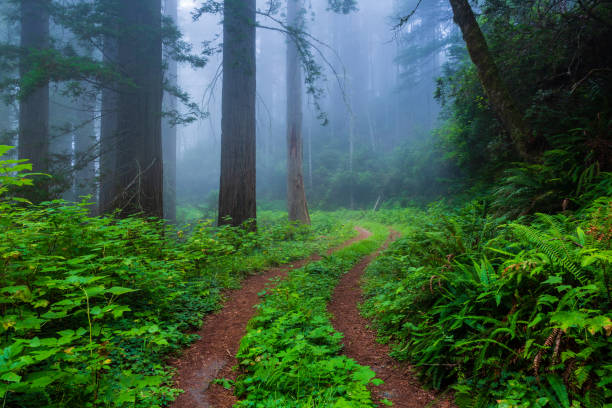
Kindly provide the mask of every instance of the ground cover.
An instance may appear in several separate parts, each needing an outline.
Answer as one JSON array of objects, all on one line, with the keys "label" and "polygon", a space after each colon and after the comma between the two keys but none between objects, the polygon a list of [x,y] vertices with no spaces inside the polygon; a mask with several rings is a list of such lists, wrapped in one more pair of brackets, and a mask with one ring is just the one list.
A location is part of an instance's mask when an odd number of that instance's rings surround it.
[{"label": "ground cover", "polygon": [[[237,287],[246,274],[329,248],[355,234],[351,227],[324,215],[315,218],[312,229],[264,219],[256,233],[236,228],[213,228],[208,221],[176,227],[151,219],[134,218],[90,217],[87,204],[71,204],[55,201],[32,206],[9,197],[7,187],[24,181],[8,171],[2,173],[2,196],[0,202],[0,348],[0,396],[3,406],[20,407],[88,407],[109,406],[152,407],[165,405],[178,394],[171,381],[172,372],[166,363],[166,357],[179,351],[198,337],[188,332],[197,329],[206,315],[221,307],[224,290]],[[15,164],[3,162],[4,169]]]},{"label": "ground cover", "polygon": [[414,364],[423,382],[435,388],[453,387],[459,407],[600,407],[612,404],[612,322],[609,273],[610,261],[611,199],[604,197],[579,212],[554,215],[541,214],[512,221],[487,214],[487,207],[475,202],[458,210],[439,205],[431,206],[428,210],[410,209],[381,212],[369,217],[391,224],[402,230],[402,235],[367,271],[365,284],[366,300],[362,308],[364,315],[374,320],[381,339],[392,344],[394,358]]}]

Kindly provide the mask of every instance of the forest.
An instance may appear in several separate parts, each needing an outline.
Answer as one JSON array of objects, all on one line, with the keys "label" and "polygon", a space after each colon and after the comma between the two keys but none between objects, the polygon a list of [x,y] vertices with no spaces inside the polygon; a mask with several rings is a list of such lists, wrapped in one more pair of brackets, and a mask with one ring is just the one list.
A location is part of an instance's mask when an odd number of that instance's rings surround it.
[{"label": "forest", "polygon": [[0,0],[0,407],[5,408],[230,408],[369,408],[389,406],[413,408],[612,408],[612,39],[611,0]]}]

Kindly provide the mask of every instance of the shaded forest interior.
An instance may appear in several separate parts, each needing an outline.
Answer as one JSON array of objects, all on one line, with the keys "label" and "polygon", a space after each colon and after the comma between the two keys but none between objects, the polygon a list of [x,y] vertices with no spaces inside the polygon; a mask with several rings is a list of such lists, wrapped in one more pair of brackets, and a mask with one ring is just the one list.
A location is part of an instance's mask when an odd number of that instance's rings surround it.
[{"label": "shaded forest interior", "polygon": [[426,398],[463,407],[612,407],[612,305],[610,276],[612,215],[612,2],[599,0],[0,0],[0,258],[0,400],[8,407],[170,406],[180,393],[167,361],[187,348],[207,315],[222,308],[226,293],[251,273],[327,251],[354,236],[354,227],[366,227],[372,236],[289,273],[277,289],[267,288],[237,350],[227,352],[236,358],[239,376],[216,383],[231,390],[237,407],[368,407],[398,402],[379,398],[377,373],[344,355],[341,337],[330,322],[326,307],[340,278],[392,236],[396,239],[363,272],[361,313],[389,346],[392,360],[413,365],[410,382],[436,391]]}]

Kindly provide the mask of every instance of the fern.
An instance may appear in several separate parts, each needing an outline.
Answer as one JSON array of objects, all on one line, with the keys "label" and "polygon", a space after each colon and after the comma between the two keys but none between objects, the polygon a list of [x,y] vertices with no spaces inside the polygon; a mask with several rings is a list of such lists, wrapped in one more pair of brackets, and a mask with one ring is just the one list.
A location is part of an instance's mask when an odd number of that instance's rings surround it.
[{"label": "fern", "polygon": [[523,225],[514,223],[509,225],[515,234],[526,243],[530,243],[534,245],[550,259],[552,263],[555,263],[571,273],[575,279],[583,285],[587,284],[587,280],[583,273],[571,257],[562,241],[547,234],[536,230],[530,227]]},{"label": "fern", "polygon": [[599,389],[594,389],[587,392],[585,399],[585,406],[592,408],[600,408],[604,407],[606,402],[605,399],[605,395],[603,391]]},{"label": "fern", "polygon": [[549,396],[549,402],[556,408],[570,408],[570,401],[568,393],[566,388],[562,382],[558,377],[551,375],[547,377],[547,380],[550,385],[550,390],[548,387],[544,388],[545,393]]}]

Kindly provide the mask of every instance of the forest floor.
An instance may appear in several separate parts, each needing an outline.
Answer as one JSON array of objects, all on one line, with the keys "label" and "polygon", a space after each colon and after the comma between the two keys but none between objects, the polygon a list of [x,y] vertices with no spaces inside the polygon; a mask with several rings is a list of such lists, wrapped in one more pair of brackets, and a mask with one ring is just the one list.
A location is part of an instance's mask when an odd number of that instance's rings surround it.
[{"label": "forest floor", "polygon": [[363,300],[361,285],[361,279],[367,267],[388,245],[399,237],[399,233],[392,231],[388,241],[375,253],[370,255],[363,259],[342,277],[334,292],[332,299],[328,306],[328,310],[332,315],[332,323],[335,329],[343,334],[344,354],[353,359],[362,366],[369,366],[384,383],[379,386],[370,386],[374,401],[382,406],[385,400],[392,402],[394,407],[407,408],[418,408],[429,407],[450,408],[453,404],[448,400],[440,400],[432,391],[423,389],[419,383],[412,374],[412,369],[409,364],[399,362],[389,356],[390,348],[388,344],[382,344],[377,341],[376,332],[370,328],[370,322],[359,313],[358,306]]},{"label": "forest floor", "polygon": [[[172,403],[171,408],[200,408],[205,407],[230,408],[238,401],[231,391],[213,382],[216,378],[235,380],[237,374],[233,367],[238,364],[235,357],[248,322],[256,313],[254,306],[260,302],[258,294],[269,284],[270,280],[286,277],[289,271],[300,268],[311,262],[321,259],[320,255],[314,254],[308,258],[279,267],[269,269],[263,273],[250,276],[244,280],[240,289],[228,291],[223,308],[217,313],[208,316],[198,334],[201,338],[194,343],[177,359],[171,363],[177,370],[175,386],[185,391]],[[413,408],[430,406],[443,408],[452,407],[449,401],[438,402],[434,393],[423,389],[411,373],[410,366],[396,361],[389,357],[389,346],[376,342],[376,333],[369,328],[369,322],[359,314],[358,305],[362,299],[360,280],[366,268],[387,245],[400,235],[393,231],[385,245],[376,252],[364,258],[342,278],[328,307],[335,329],[344,334],[344,353],[360,364],[370,366],[386,384],[371,389],[376,402],[392,401],[394,406]],[[328,255],[357,242],[367,239],[372,233],[357,226],[358,235],[339,246],[327,251]]]}]

